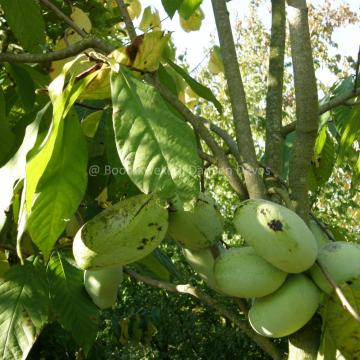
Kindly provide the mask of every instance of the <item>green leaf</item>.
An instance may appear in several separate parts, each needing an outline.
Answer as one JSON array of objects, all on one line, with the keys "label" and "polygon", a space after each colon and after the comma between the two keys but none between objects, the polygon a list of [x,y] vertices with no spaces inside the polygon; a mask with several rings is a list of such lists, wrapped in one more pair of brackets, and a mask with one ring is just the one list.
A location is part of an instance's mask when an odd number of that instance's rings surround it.
[{"label": "green leaf", "polygon": [[[323,327],[327,330],[329,335],[342,354],[347,359],[356,359],[360,358],[360,325],[343,307],[336,295],[327,298],[322,309],[321,314],[323,321]],[[344,294],[350,303],[359,314],[360,310],[360,281],[359,283],[350,285],[345,284],[341,286]]]},{"label": "green leaf", "polygon": [[14,360],[25,359],[47,321],[48,305],[48,287],[44,268],[39,264],[34,264],[27,261],[24,266],[17,265],[12,267],[5,273],[4,278],[0,279],[0,343],[1,359],[6,360]]},{"label": "green leaf", "polygon": [[24,109],[28,111],[32,109],[36,99],[34,83],[29,73],[22,67],[15,64],[9,64],[7,68],[12,77],[15,82],[16,86],[16,90],[23,105]]},{"label": "green leaf", "polygon": [[336,159],[335,149],[335,145],[333,140],[329,134],[325,125],[319,133],[315,143],[314,149],[314,153],[311,162],[311,166],[310,170],[309,179],[310,190],[315,191],[319,187],[325,184],[331,175]]},{"label": "green leaf", "polygon": [[213,103],[216,108],[220,114],[221,114],[223,110],[222,106],[218,100],[216,98],[210,89],[203,85],[198,82],[194,79],[182,68],[173,62],[171,60],[167,59],[167,63],[180,75],[181,75],[186,82],[197,95]]},{"label": "green leaf", "polygon": [[[45,143],[39,148],[37,152],[26,165],[26,176],[27,180],[26,189],[26,202],[28,215],[30,214],[38,184],[46,168],[52,157],[58,137],[61,139],[63,132],[63,121],[73,104],[89,82],[96,76],[96,73],[86,77],[79,81],[75,81],[75,75],[70,71],[84,58],[80,54],[76,59],[66,64],[61,74],[53,80],[49,86],[49,95],[53,104],[53,117],[52,124],[46,137]],[[68,73],[71,76],[65,88]]]},{"label": "green leaf", "polygon": [[54,145],[54,152],[37,187],[37,195],[28,219],[28,227],[32,240],[39,248],[45,256],[49,255],[58,238],[64,230],[68,221],[75,212],[79,205],[82,199],[86,189],[87,177],[87,145],[80,125],[75,112],[73,111],[67,117],[63,123],[62,136],[58,136]]},{"label": "green leaf", "polygon": [[292,155],[293,148],[295,140],[295,132],[290,132],[286,137],[283,146],[283,159],[284,157],[283,164],[283,172],[282,176],[285,180],[286,179],[288,178],[289,170],[289,166]]},{"label": "green leaf", "polygon": [[15,36],[26,50],[32,52],[41,52],[41,45],[45,43],[45,26],[38,1],[34,0],[0,0],[0,4],[4,12],[6,20]]},{"label": "green leaf", "polygon": [[343,127],[341,136],[339,144],[340,147],[339,152],[340,157],[342,157],[350,152],[354,141],[359,138],[360,132],[360,106],[358,106],[353,108],[349,114],[346,122]]},{"label": "green leaf", "polygon": [[38,112],[34,121],[27,126],[22,144],[16,153],[4,166],[0,168],[0,181],[1,185],[0,208],[0,231],[2,228],[6,219],[6,212],[10,206],[13,195],[13,188],[16,181],[24,178],[25,174],[26,158],[29,152],[34,146],[37,138],[39,125],[50,103],[48,103],[45,107]]},{"label": "green leaf", "polygon": [[171,260],[164,252],[157,248],[149,255],[133,264],[138,267],[140,272],[146,273],[151,276],[165,281],[169,281],[172,276],[179,278],[180,274]]},{"label": "green leaf", "polygon": [[194,134],[190,127],[171,110],[154,88],[133,77],[130,73],[124,70],[118,73],[112,72],[111,77],[111,84],[113,107],[113,121],[118,152],[122,163],[131,179],[142,192],[147,193],[155,192],[165,198],[172,198],[177,196],[183,200],[191,199],[199,193],[199,169],[201,163],[197,153],[196,142]]},{"label": "green leaf", "polygon": [[188,19],[196,10],[201,4],[202,2],[202,0],[183,0],[181,5],[179,9],[179,13],[184,19]]},{"label": "green leaf", "polygon": [[91,113],[82,120],[81,125],[82,128],[84,133],[87,137],[93,138],[95,135],[99,125],[99,123],[103,114],[103,110],[99,110]]},{"label": "green leaf", "polygon": [[49,262],[48,269],[50,284],[50,296],[53,309],[61,325],[72,334],[78,345],[82,347],[86,354],[88,353],[95,340],[98,328],[99,312],[97,308],[86,293],[83,286],[83,272],[79,270],[68,262],[60,252],[54,252]]},{"label": "green leaf", "polygon": [[4,94],[2,89],[0,86],[0,166],[7,160],[10,155],[11,149],[15,139],[14,133],[10,129],[6,114],[6,106]]},{"label": "green leaf", "polygon": [[184,0],[161,0],[164,8],[169,17],[172,18],[177,10],[179,9]]}]

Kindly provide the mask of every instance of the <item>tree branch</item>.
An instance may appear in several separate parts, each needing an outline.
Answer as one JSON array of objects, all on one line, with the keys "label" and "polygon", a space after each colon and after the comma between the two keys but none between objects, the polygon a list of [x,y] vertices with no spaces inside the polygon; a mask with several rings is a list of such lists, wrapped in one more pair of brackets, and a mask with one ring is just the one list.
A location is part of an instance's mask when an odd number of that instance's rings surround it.
[{"label": "tree branch", "polygon": [[293,150],[293,155],[290,162],[289,179],[289,183],[291,191],[291,198],[297,213],[306,221],[308,220],[309,208],[308,189],[309,191],[308,176],[308,171],[311,165],[311,159],[318,128],[318,101],[317,88],[312,55],[308,21],[308,10],[306,4],[306,0],[287,0],[288,6],[288,18],[290,33],[291,52],[293,64],[297,122],[296,131],[296,137]]},{"label": "tree branch", "polygon": [[43,54],[19,53],[21,54],[5,53],[0,53],[0,62],[23,63],[33,63],[50,62],[67,58],[78,54],[82,52],[87,49],[92,48],[107,52],[111,52],[113,48],[103,43],[101,40],[90,37],[83,40],[73,44],[64,49]]},{"label": "tree branch", "polygon": [[189,284],[182,285],[178,285],[154,279],[125,268],[124,272],[137,280],[154,287],[162,289],[171,292],[181,294],[187,294],[198,299],[205,304],[215,309],[218,313],[227,318],[232,322],[252,340],[264,351],[274,359],[281,359],[280,353],[273,343],[268,339],[259,335],[255,334],[247,322],[238,317],[236,314],[230,311],[224,306],[202,291]]},{"label": "tree branch", "polygon": [[45,6],[55,13],[58,17],[62,19],[81,36],[83,37],[83,38],[87,36],[88,34],[83,30],[65,14],[56,6],[48,0],[40,0]]},{"label": "tree branch", "polygon": [[248,111],[245,93],[237,59],[237,58],[226,1],[222,0],[212,0],[213,11],[215,18],[222,56],[224,64],[225,76],[227,82],[232,111],[235,130],[238,149],[243,163],[242,168],[247,189],[251,198],[260,198],[264,196],[265,191],[263,182],[259,170],[251,131]]},{"label": "tree branch", "polygon": [[125,4],[123,0],[116,0],[116,2],[119,8],[121,16],[123,17],[126,27],[126,28],[128,31],[131,41],[134,41],[137,35],[136,36],[136,31],[134,26],[127,9],[127,5]]},{"label": "tree branch", "polygon": [[270,47],[269,72],[266,101],[266,136],[265,159],[265,163],[277,173],[281,173],[283,160],[283,137],[281,133],[282,127],[282,110],[284,62],[286,25],[285,16],[285,0],[272,0],[272,21]]},{"label": "tree branch", "polygon": [[[353,90],[349,91],[330,100],[326,103],[320,106],[319,105],[319,110],[318,114],[320,115],[334,108],[342,105],[346,105],[347,101],[358,96],[360,96],[360,87],[355,91]],[[282,134],[284,138],[288,134],[296,129],[296,122],[292,122],[282,128]]]}]

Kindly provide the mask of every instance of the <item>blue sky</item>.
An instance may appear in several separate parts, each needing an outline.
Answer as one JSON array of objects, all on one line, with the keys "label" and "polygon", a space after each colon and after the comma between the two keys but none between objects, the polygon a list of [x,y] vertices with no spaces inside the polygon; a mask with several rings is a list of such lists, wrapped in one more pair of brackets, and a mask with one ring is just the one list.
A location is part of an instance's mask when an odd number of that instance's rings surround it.
[{"label": "blue sky", "polygon": [[[202,8],[206,16],[199,31],[187,33],[181,30],[179,24],[179,20],[176,14],[172,20],[168,19],[163,21],[163,28],[170,31],[173,31],[172,38],[180,53],[187,51],[187,60],[191,69],[203,60],[206,53],[205,49],[209,47],[211,37],[215,37],[217,43],[215,22],[212,13],[211,0],[203,0]],[[359,45],[360,45],[360,25],[353,25],[338,29],[335,31],[333,39],[339,43],[339,52],[346,56],[350,55],[356,58]],[[231,0],[228,4],[231,16],[232,22],[238,17],[243,17],[247,11],[249,0]],[[161,0],[141,0],[144,9],[147,5],[152,5],[160,10],[160,15],[162,19],[167,18],[162,8]],[[260,16],[265,20],[265,25],[270,26],[270,18],[268,14],[268,6],[265,6],[260,9]],[[348,0],[347,2],[355,12],[359,13],[359,0]],[[310,0],[311,3],[318,4],[322,0]],[[334,5],[344,2],[340,0],[334,0]],[[269,5],[270,1],[266,3]]]}]

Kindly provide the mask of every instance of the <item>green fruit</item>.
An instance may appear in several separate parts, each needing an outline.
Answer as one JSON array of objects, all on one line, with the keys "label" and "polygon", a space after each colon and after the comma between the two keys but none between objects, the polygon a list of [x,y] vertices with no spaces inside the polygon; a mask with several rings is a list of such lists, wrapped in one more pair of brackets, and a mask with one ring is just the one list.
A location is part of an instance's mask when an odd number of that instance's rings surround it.
[{"label": "green fruit", "polygon": [[205,194],[200,194],[195,206],[191,211],[184,211],[182,210],[171,213],[169,219],[169,233],[173,239],[180,243],[184,247],[193,250],[198,250],[205,249],[214,244],[221,238],[223,230],[223,220],[219,212],[215,209],[213,199]]},{"label": "green fruit", "polygon": [[86,270],[84,273],[84,285],[87,292],[89,294],[93,301],[99,308],[104,309],[112,307],[116,303],[118,291],[118,287],[123,280],[123,271],[122,267],[117,267],[113,268],[108,268],[100,270],[90,271],[92,270]]},{"label": "green fruit", "polygon": [[204,14],[200,7],[198,9],[187,19],[186,19],[180,16],[180,25],[184,31],[188,32],[200,30],[201,25],[204,18]]},{"label": "green fruit", "polygon": [[[360,277],[360,245],[355,243],[345,242],[330,242],[320,248],[319,251],[318,260],[327,270],[336,283],[340,284],[346,282],[350,282]],[[314,281],[325,293],[332,293],[332,288],[317,264],[315,264],[311,269],[310,273]]]},{"label": "green fruit", "polygon": [[158,198],[152,195],[147,195],[141,194],[122,201],[106,209],[83,225],[75,236],[73,244],[73,252],[77,265],[83,270],[124,265],[136,261],[144,257],[153,251],[160,243],[163,239],[166,233],[168,225],[167,219],[168,215],[167,211],[160,203]]},{"label": "green fruit", "polygon": [[272,293],[280,287],[285,281],[287,274],[273,266],[255,253],[254,249],[250,247],[243,247],[239,248],[234,248],[226,250],[216,259],[214,269],[215,280],[219,289],[224,293],[230,296],[247,298],[254,297],[261,297]]},{"label": "green fruit", "polygon": [[[215,290],[218,290],[214,275],[214,265],[215,261],[213,253],[211,249],[207,248],[208,249],[196,250],[183,249],[183,253],[186,260],[192,268],[209,286]],[[215,250],[221,253],[225,249],[220,245],[214,245]]]},{"label": "green fruit", "polygon": [[317,221],[311,220],[310,220],[308,225],[316,240],[318,247],[319,248],[324,245],[328,243],[330,241],[327,235],[316,222]]},{"label": "green fruit", "polygon": [[317,254],[317,243],[312,233],[302,219],[294,212],[285,207],[272,202],[260,199],[246,201],[236,210],[234,218],[234,224],[237,231],[245,240],[250,245],[254,248],[257,253],[274,266],[286,272],[293,273],[299,273],[308,269],[314,264]]},{"label": "green fruit", "polygon": [[248,314],[250,324],[255,331],[261,335],[274,338],[287,336],[297,331],[301,328],[310,320],[317,310],[320,300],[320,292],[312,281],[302,274],[290,276],[281,287],[275,292],[267,296],[256,299]]}]

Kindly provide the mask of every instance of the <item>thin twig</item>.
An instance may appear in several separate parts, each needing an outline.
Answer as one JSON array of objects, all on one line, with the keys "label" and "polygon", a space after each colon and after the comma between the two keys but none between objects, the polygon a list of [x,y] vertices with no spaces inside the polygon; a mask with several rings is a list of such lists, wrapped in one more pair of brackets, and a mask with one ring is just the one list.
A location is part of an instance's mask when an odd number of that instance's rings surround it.
[{"label": "thin twig", "polygon": [[339,286],[337,284],[335,280],[334,280],[329,272],[319,259],[316,262],[322,272],[334,290],[340,301],[344,309],[348,311],[348,312],[356,321],[360,323],[360,317],[356,310],[355,310],[349,302]]},{"label": "thin twig", "polygon": [[35,63],[50,62],[59,60],[74,56],[82,52],[87,49],[94,48],[108,53],[112,51],[112,47],[108,46],[109,45],[103,43],[101,40],[89,37],[71,45],[64,49],[47,53],[41,54],[22,53],[18,54],[8,53],[0,53],[0,62],[23,63]]},{"label": "thin twig", "polygon": [[213,308],[223,316],[227,318],[232,322],[262,349],[274,359],[280,359],[281,355],[275,345],[267,338],[255,334],[247,322],[240,318],[234,313],[230,311],[224,306],[208,295],[204,292],[190,284],[177,285],[159,280],[140,274],[126,268],[123,271],[137,280],[154,287],[162,289],[174,293],[191,295],[207,305]]},{"label": "thin twig", "polygon": [[65,14],[56,6],[48,0],[40,0],[43,4],[56,14],[58,17],[62,19],[72,28],[81,36],[83,37],[83,38],[87,36],[88,34],[83,30]]},{"label": "thin twig", "polygon": [[[321,115],[326,112],[334,108],[339,106],[344,105],[348,102],[347,101],[358,96],[360,96],[360,87],[355,90],[357,91],[351,90],[330,100],[326,103],[320,106],[318,114]],[[284,137],[288,134],[296,129],[296,121],[293,122],[287,125],[282,128],[282,134]]]},{"label": "thin twig", "polygon": [[123,0],[116,0],[116,2],[119,8],[121,16],[123,17],[126,27],[127,30],[129,34],[131,41],[134,41],[137,35],[136,36],[136,31],[132,21],[128,12],[127,6],[124,2]]}]

